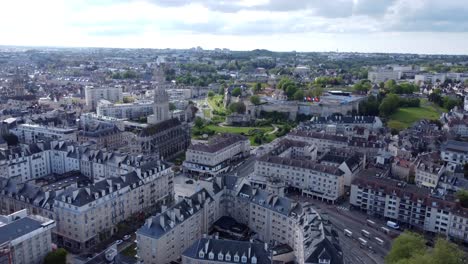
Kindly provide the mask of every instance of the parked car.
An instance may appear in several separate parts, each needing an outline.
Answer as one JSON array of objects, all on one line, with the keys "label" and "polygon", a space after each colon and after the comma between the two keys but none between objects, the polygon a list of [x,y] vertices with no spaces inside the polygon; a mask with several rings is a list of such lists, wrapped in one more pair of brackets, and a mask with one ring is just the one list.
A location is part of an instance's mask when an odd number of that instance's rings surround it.
[{"label": "parked car", "polygon": [[123,237],[123,241],[124,239],[125,241],[131,238],[131,236],[130,235],[126,235]]},{"label": "parked car", "polygon": [[118,240],[117,239],[116,244],[119,245],[124,242],[122,240]]}]

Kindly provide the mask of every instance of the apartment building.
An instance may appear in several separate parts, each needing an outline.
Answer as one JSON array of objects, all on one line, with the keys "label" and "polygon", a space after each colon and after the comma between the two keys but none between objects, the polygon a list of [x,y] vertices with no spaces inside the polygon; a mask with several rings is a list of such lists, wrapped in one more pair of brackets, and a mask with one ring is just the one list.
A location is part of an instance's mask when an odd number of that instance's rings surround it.
[{"label": "apartment building", "polygon": [[389,69],[387,70],[369,71],[368,74],[368,78],[372,83],[376,83],[385,82],[389,80],[397,80],[401,78],[401,72],[399,71],[394,71],[393,69]]},{"label": "apartment building", "polygon": [[1,177],[15,180],[17,182],[26,182],[26,181],[51,174],[62,174],[73,171],[79,171],[83,174],[96,181],[108,178],[120,176],[135,170],[153,160],[148,157],[120,153],[118,152],[96,149],[96,145],[92,144],[84,145],[78,145],[77,143],[68,141],[53,141],[44,143],[30,144],[23,144],[17,147],[4,150],[0,150],[0,167]]},{"label": "apartment building", "polygon": [[95,112],[99,115],[121,119],[131,119],[135,120],[143,117],[147,117],[153,114],[153,101],[140,101],[132,103],[112,103],[106,100],[99,101]]},{"label": "apartment building", "polygon": [[373,116],[348,116],[332,115],[334,116],[322,117],[312,117],[310,121],[305,122],[300,126],[306,129],[327,130],[332,126],[335,133],[344,134],[346,130],[351,130],[356,127],[360,127],[365,128],[371,131],[374,131],[383,127],[383,124],[379,117]]},{"label": "apartment building", "polygon": [[90,128],[82,130],[78,132],[78,138],[77,138],[79,145],[87,142],[91,142],[95,143],[96,148],[100,149],[104,148],[111,149],[117,149],[126,145],[126,142],[124,134],[116,125],[108,125],[100,124],[92,129]]},{"label": "apartment building", "polygon": [[318,153],[324,153],[329,151],[333,149],[348,148],[348,141],[347,137],[334,135],[329,134],[325,133],[312,132],[304,130],[297,130],[289,133],[286,138],[291,140],[307,142],[307,143],[315,145],[317,148]]},{"label": "apartment building", "polygon": [[42,140],[66,140],[77,141],[77,128],[64,128],[44,126],[35,124],[21,124],[14,128],[9,131],[14,134],[18,137],[19,141],[27,144],[31,143],[35,143]]},{"label": "apartment building", "polygon": [[0,256],[0,262],[3,263],[26,264],[38,264],[42,263],[46,255],[52,250],[51,231],[55,226],[55,222],[53,220],[35,215],[28,214],[27,210],[21,210],[8,215],[0,215],[0,249],[2,253]]},{"label": "apartment building", "polygon": [[[213,186],[213,191],[204,188],[190,197],[184,198],[177,204],[159,214],[148,219],[145,224],[137,231],[138,255],[143,263],[167,263],[178,260],[182,254],[182,262],[186,263],[190,260],[196,259],[194,263],[205,263],[204,261],[211,263],[222,263],[226,261],[226,254],[231,257],[231,262],[235,260],[236,252],[227,253],[228,250],[223,251],[223,258],[222,262],[218,250],[214,257],[207,248],[202,254],[197,243],[208,240],[202,236],[210,231],[211,226],[222,216],[230,216],[238,222],[249,226],[257,235],[258,239],[266,243],[275,242],[289,245],[294,251],[296,263],[315,263],[311,259],[315,259],[319,252],[325,251],[334,260],[330,263],[340,263],[340,256],[335,248],[326,242],[332,239],[325,231],[326,227],[319,214],[308,204],[297,203],[287,198],[271,194],[263,190],[255,188],[239,179],[227,176],[225,177],[217,176]],[[248,256],[248,249],[244,257],[238,252],[240,264],[244,260],[252,262],[253,255]],[[263,257],[258,260],[266,261]],[[227,239],[225,243],[231,243]]]},{"label": "apartment building", "polygon": [[117,224],[135,214],[167,203],[172,200],[174,190],[173,183],[173,173],[169,165],[160,161],[151,164],[147,164],[142,168],[122,176],[100,181],[88,186],[79,188],[68,188],[55,197],[54,212],[57,218],[57,243],[72,251],[77,252],[91,248],[103,239],[108,238],[117,231]]},{"label": "apartment building", "polygon": [[123,101],[123,88],[121,87],[102,87],[86,86],[85,89],[85,94],[86,106],[92,110],[96,109],[97,106],[99,101],[103,99],[114,103],[116,102]]},{"label": "apartment building", "polygon": [[468,144],[467,142],[452,140],[448,140],[448,141],[441,145],[441,156],[442,160],[448,162],[448,167],[450,167],[452,171],[453,171],[456,165],[463,165],[467,163],[468,163]]},{"label": "apartment building", "polygon": [[207,237],[198,239],[195,243],[182,254],[182,264],[190,264],[195,263],[200,264],[223,263],[230,263],[235,262],[240,263],[267,264],[272,263],[268,246],[262,243],[249,241],[243,241],[225,240]]},{"label": "apartment building", "polygon": [[[254,173],[256,177],[264,180],[263,184],[260,180],[254,180],[255,184],[264,185],[270,179],[276,179],[285,183],[287,187],[292,187],[300,190],[302,194],[333,203],[343,196],[344,192],[345,178],[345,172],[338,167],[319,163],[316,159],[317,150],[314,146],[303,142],[288,140],[284,140],[274,149],[267,154],[261,157],[256,161]],[[306,154],[295,151],[298,146],[309,150],[305,153],[316,153],[314,154]]]},{"label": "apartment building", "polygon": [[424,154],[419,156],[418,159],[417,164],[415,168],[415,179],[416,185],[428,188],[435,188],[437,185],[441,176],[442,176],[446,169],[445,165],[440,159],[439,153],[430,153]]},{"label": "apartment building", "polygon": [[468,210],[462,207],[453,199],[449,196],[444,197],[432,194],[430,190],[388,178],[369,176],[363,176],[356,179],[351,186],[350,204],[366,212],[371,215],[394,221],[402,225],[424,231],[445,235],[463,241],[468,241],[468,228],[465,227],[468,223]]},{"label": "apartment building", "polygon": [[163,212],[147,219],[144,225],[136,232],[138,244],[138,257],[145,263],[167,263],[177,260],[185,250],[204,234],[208,233],[210,226],[221,216],[220,203],[220,197],[207,191],[206,189],[202,189],[190,197],[184,198],[179,202],[165,211],[163,207]]},{"label": "apartment building", "polygon": [[345,180],[344,185],[349,188],[351,186],[351,182],[355,179],[356,175],[365,167],[366,163],[366,156],[360,153],[352,151],[340,150],[331,150],[320,157],[318,160],[319,163],[324,165],[336,167],[340,169],[344,174],[344,178]]},{"label": "apartment building", "polygon": [[446,74],[442,73],[436,74],[432,74],[427,73],[423,74],[416,74],[414,79],[416,84],[423,84],[427,82],[434,84],[437,82],[443,83],[446,79]]},{"label": "apartment building", "polygon": [[227,170],[231,162],[250,156],[250,142],[247,137],[240,135],[226,133],[226,134],[219,135],[214,137],[206,143],[191,144],[187,150],[186,155],[186,159],[183,164],[184,171],[191,174],[210,176],[214,176]]}]

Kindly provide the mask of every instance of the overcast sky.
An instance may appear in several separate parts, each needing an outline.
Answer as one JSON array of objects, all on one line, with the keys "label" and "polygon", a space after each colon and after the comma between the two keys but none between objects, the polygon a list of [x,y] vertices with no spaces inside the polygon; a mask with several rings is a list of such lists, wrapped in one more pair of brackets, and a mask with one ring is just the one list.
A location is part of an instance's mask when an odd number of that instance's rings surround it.
[{"label": "overcast sky", "polygon": [[221,48],[229,48],[235,50],[250,50],[260,48],[279,51],[341,51],[468,54],[468,0],[38,0],[3,0],[1,4],[0,21],[0,45],[69,46],[143,48],[186,48],[200,46],[206,49]]}]

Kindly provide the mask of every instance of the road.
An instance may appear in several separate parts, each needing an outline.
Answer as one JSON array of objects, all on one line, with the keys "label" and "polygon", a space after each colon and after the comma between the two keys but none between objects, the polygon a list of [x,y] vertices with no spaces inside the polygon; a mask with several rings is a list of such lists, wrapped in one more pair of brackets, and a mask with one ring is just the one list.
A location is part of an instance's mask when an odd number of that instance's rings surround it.
[{"label": "road", "polygon": [[[314,205],[318,212],[323,215],[327,215],[332,225],[339,235],[340,246],[342,247],[345,263],[356,264],[384,264],[384,258],[388,253],[391,247],[392,239],[389,235],[383,233],[380,229],[381,226],[385,226],[385,224],[382,220],[370,219],[376,223],[375,227],[368,226],[367,223],[368,216],[362,212],[356,211],[351,211],[345,206],[332,205],[309,198],[295,195],[290,198],[302,201],[306,201]],[[359,236],[367,241],[367,247],[362,247],[358,241]],[[360,232],[364,229],[370,233],[370,238],[364,237]],[[353,233],[351,238],[344,235],[344,229],[347,229]],[[385,244],[381,245],[377,244],[375,237],[377,237],[383,240]]]},{"label": "road", "polygon": [[256,157],[253,155],[248,158],[240,163],[234,166],[234,168],[229,172],[226,174],[240,177],[246,177],[251,174],[254,170],[254,168]]}]

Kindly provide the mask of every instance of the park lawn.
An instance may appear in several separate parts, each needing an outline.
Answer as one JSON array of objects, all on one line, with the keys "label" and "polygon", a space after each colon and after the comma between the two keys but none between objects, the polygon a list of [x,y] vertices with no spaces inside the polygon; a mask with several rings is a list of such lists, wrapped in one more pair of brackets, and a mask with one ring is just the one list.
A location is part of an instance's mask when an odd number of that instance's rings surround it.
[{"label": "park lawn", "polygon": [[210,109],[206,108],[204,110],[203,108],[203,113],[206,118],[211,118],[211,113]]},{"label": "park lawn", "polygon": [[212,97],[208,97],[208,100],[207,98],[208,103],[211,107],[211,108],[219,113],[223,113],[226,114],[226,110],[224,107],[223,103],[223,99],[222,95],[215,95]]},{"label": "park lawn", "polygon": [[390,119],[387,123],[388,127],[395,129],[400,130],[407,128],[413,124],[413,123],[422,119],[437,120],[439,119],[440,115],[436,108],[432,105],[425,105],[421,107],[404,107],[400,108],[392,115],[391,115]]},{"label": "park lawn", "polygon": [[209,125],[205,127],[216,132],[217,133],[230,133],[239,134],[243,133],[244,134],[248,134],[250,130],[258,129],[261,130],[265,132],[269,132],[273,130],[273,127],[269,126],[259,127],[239,127],[225,126],[221,126]]}]

